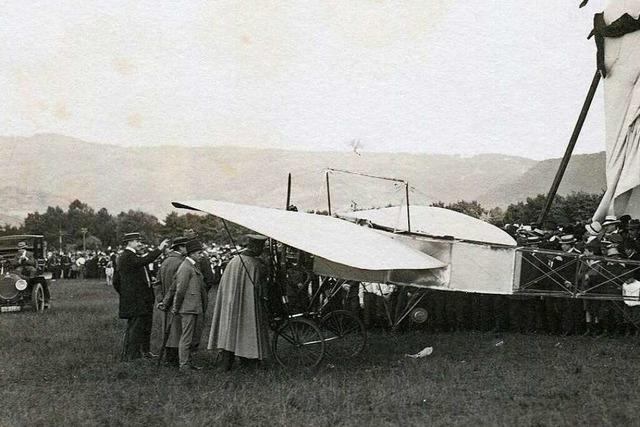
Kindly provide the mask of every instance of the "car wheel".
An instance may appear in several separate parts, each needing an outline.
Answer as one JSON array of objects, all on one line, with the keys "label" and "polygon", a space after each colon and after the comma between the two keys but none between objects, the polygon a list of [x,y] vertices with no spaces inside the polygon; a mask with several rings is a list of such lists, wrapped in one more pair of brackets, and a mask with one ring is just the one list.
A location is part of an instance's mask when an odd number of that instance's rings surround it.
[{"label": "car wheel", "polygon": [[32,289],[31,299],[31,303],[32,309],[36,312],[43,312],[45,308],[45,299],[44,290],[42,284],[38,282],[39,283],[35,283]]}]

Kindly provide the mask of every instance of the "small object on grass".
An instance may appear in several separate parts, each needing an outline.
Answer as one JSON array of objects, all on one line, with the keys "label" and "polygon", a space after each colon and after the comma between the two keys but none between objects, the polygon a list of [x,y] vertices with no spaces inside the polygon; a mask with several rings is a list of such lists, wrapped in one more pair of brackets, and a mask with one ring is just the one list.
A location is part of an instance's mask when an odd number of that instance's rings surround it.
[{"label": "small object on grass", "polygon": [[502,340],[500,340],[496,342],[495,345],[497,347],[504,345],[504,341]]},{"label": "small object on grass", "polygon": [[406,356],[412,358],[416,359],[419,358],[423,358],[432,354],[433,352],[433,347],[425,347],[424,349],[419,352],[415,354],[406,354]]}]

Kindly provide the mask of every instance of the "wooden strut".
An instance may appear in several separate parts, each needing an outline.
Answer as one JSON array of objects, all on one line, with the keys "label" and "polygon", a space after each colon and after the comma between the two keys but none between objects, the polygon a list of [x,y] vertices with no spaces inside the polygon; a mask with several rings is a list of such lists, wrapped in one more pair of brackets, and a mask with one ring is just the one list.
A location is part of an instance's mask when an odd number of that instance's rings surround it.
[{"label": "wooden strut", "polygon": [[330,170],[325,171],[326,181],[327,198],[328,206],[328,216],[332,216],[331,206],[331,202],[330,187],[329,174]]},{"label": "wooden strut", "polygon": [[542,226],[545,219],[549,212],[554,199],[565,172],[574,148],[579,136],[601,78],[600,70],[596,70],[594,75],[587,95],[565,152],[551,187],[546,198],[545,205],[537,220],[538,226]]},{"label": "wooden strut", "polygon": [[286,202],[285,210],[289,210],[289,209],[291,205],[291,193],[292,177],[290,172],[288,175],[287,191]]},{"label": "wooden strut", "polygon": [[406,204],[407,210],[407,232],[411,232],[410,210],[409,191],[409,183],[405,181]]}]

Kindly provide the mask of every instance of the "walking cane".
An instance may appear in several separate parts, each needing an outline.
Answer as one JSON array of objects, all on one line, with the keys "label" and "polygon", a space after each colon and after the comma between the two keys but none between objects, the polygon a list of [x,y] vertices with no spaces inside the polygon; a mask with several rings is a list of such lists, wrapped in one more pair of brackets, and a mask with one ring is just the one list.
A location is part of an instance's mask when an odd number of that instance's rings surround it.
[{"label": "walking cane", "polygon": [[[159,368],[165,351],[167,342],[170,334],[173,321],[174,321],[175,315],[171,315],[171,318],[169,322],[165,331],[163,331],[164,333],[162,345],[159,352],[157,366]],[[170,314],[165,312],[165,316],[170,316],[168,315]]]}]

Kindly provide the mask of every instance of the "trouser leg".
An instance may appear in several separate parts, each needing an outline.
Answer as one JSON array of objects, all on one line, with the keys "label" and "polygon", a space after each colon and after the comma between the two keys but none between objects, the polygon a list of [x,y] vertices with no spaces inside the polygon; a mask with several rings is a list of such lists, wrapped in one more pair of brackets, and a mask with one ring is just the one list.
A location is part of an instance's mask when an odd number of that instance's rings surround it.
[{"label": "trouser leg", "polygon": [[203,329],[203,316],[198,316],[195,322],[194,330],[192,339],[191,344],[191,350],[193,354],[198,351]]},{"label": "trouser leg", "polygon": [[181,367],[190,364],[191,346],[195,330],[197,315],[193,314],[182,314],[181,316],[182,332],[180,338],[178,350],[179,356],[179,362]]},{"label": "trouser leg", "polygon": [[165,349],[165,361],[167,365],[176,367],[179,366],[179,353],[178,348],[174,347],[168,347],[166,348]]},{"label": "trouser leg", "polygon": [[231,370],[233,363],[235,359],[235,354],[232,352],[227,350],[223,350],[221,351],[222,359],[222,365],[224,370],[229,371]]},{"label": "trouser leg", "polygon": [[139,316],[135,316],[128,319],[127,324],[127,329],[125,334],[124,345],[123,360],[131,360],[136,359],[141,357],[140,344],[139,346],[140,340],[141,319]]},{"label": "trouser leg", "polygon": [[140,332],[139,339],[140,351],[144,353],[150,353],[150,344],[152,328],[153,320],[152,314],[148,314],[150,315],[140,316],[141,325],[140,326]]}]

